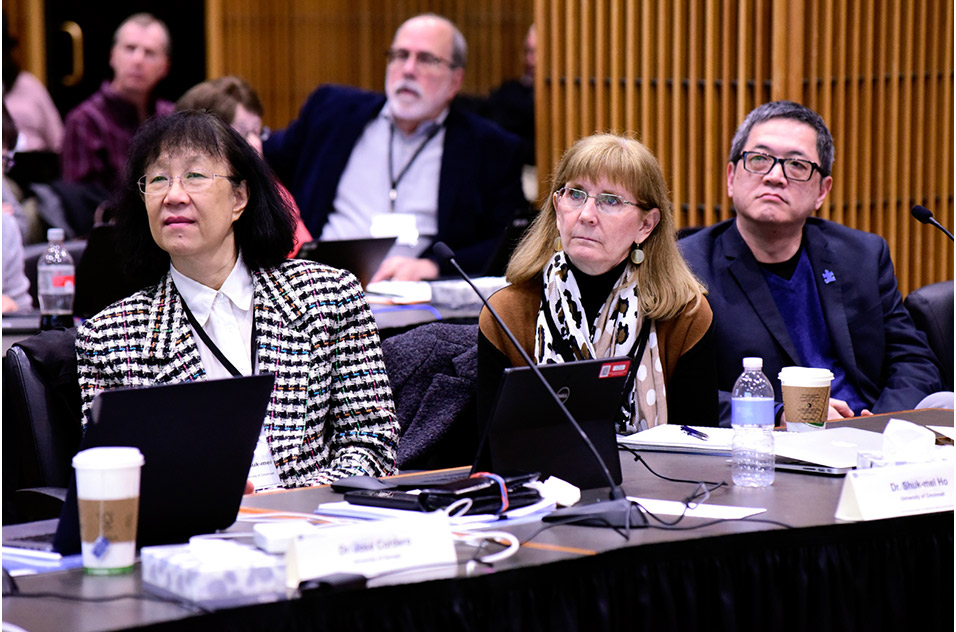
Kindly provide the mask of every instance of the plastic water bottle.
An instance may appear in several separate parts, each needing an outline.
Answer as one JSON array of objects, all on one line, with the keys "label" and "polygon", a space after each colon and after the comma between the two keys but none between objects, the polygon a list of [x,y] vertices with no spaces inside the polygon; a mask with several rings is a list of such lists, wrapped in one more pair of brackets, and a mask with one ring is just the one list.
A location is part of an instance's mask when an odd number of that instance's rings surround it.
[{"label": "plastic water bottle", "polygon": [[731,402],[731,420],[734,431],[732,449],[732,478],[735,485],[749,487],[766,487],[773,483],[775,471],[775,458],[773,432],[774,410],[774,393],[768,378],[762,373],[763,359],[758,357],[748,357],[743,359],[744,370],[734,385]]},{"label": "plastic water bottle", "polygon": [[75,267],[71,256],[64,246],[64,231],[60,228],[51,228],[47,230],[48,247],[37,267],[38,293],[41,315],[41,330],[73,326],[73,307],[75,292]]}]

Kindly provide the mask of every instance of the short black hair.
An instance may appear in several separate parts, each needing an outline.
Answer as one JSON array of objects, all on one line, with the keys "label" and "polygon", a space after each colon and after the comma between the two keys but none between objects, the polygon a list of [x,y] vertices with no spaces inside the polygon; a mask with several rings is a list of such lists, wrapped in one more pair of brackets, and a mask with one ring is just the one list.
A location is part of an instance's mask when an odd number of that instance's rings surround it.
[{"label": "short black hair", "polygon": [[186,110],[148,120],[131,140],[124,179],[115,201],[115,216],[120,249],[125,251],[130,270],[136,277],[157,280],[169,270],[169,255],[156,244],[151,234],[143,197],[137,182],[144,175],[146,167],[164,154],[192,150],[223,160],[229,165],[235,183],[246,181],[248,190],[248,204],[234,226],[236,245],[246,266],[252,271],[280,265],[294,245],[295,218],[293,208],[279,192],[274,177],[260,156],[241,136],[219,117],[207,111]]},{"label": "short black hair", "polygon": [[781,118],[797,120],[812,127],[817,132],[817,141],[816,146],[820,162],[820,168],[824,177],[831,175],[834,158],[834,149],[832,136],[822,117],[815,111],[801,104],[791,101],[784,100],[762,104],[750,112],[738,128],[733,139],[729,161],[734,164],[741,159],[744,147],[749,137],[750,132],[755,125],[769,120]]}]

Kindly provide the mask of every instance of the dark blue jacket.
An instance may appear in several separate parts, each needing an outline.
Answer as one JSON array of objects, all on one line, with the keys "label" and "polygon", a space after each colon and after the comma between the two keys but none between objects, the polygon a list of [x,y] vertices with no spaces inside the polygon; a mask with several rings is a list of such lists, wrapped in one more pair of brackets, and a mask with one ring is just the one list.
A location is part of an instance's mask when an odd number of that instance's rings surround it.
[{"label": "dark blue jacket", "polygon": [[[483,273],[516,211],[528,208],[521,189],[521,159],[520,140],[490,122],[452,106],[447,118],[438,197],[438,239],[448,244],[465,270],[472,273]],[[338,184],[354,146],[368,123],[380,112],[386,100],[384,95],[341,86],[321,86],[309,97],[298,117],[287,129],[273,134],[264,144],[265,157],[295,198],[307,227],[313,236],[319,236],[332,210]]]},{"label": "dark blue jacket", "polygon": [[[804,244],[811,264],[833,348],[848,377],[872,412],[877,413],[912,409],[927,394],[941,390],[940,373],[923,334],[917,330],[902,303],[886,241],[879,236],[811,216],[804,227]],[[680,248],[692,271],[706,284],[716,326],[718,382],[722,425],[729,422],[730,391],[742,370],[742,358],[750,355],[764,358],[764,372],[773,384],[777,400],[782,402],[778,374],[783,366],[802,365],[759,266],[731,219],[707,228],[679,241]]]}]

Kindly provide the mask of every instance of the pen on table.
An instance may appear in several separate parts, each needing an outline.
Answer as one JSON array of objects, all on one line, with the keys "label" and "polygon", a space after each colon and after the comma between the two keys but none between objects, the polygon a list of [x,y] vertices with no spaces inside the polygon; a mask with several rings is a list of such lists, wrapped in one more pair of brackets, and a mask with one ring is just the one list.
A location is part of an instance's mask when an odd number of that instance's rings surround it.
[{"label": "pen on table", "polygon": [[707,434],[685,425],[682,425],[680,428],[682,432],[688,435],[705,441],[709,439],[709,437]]}]

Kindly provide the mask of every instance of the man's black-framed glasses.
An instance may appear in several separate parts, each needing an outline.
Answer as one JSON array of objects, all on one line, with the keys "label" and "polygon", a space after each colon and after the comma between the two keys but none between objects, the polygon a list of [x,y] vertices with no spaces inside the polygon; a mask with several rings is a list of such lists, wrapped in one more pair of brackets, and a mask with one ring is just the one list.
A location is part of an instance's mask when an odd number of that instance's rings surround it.
[{"label": "man's black-framed glasses", "polygon": [[393,49],[386,50],[386,59],[389,64],[395,63],[404,64],[409,58],[414,56],[415,60],[415,64],[421,68],[436,69],[442,65],[446,65],[451,69],[458,67],[454,62],[445,59],[426,51],[413,52],[402,48]]},{"label": "man's black-framed glasses", "polygon": [[775,167],[777,163],[781,164],[784,174],[788,180],[797,181],[806,181],[810,180],[815,170],[820,172],[822,176],[826,175],[818,164],[808,160],[793,158],[780,158],[759,152],[744,151],[740,159],[745,170],[751,173],[762,175],[769,173]]}]

